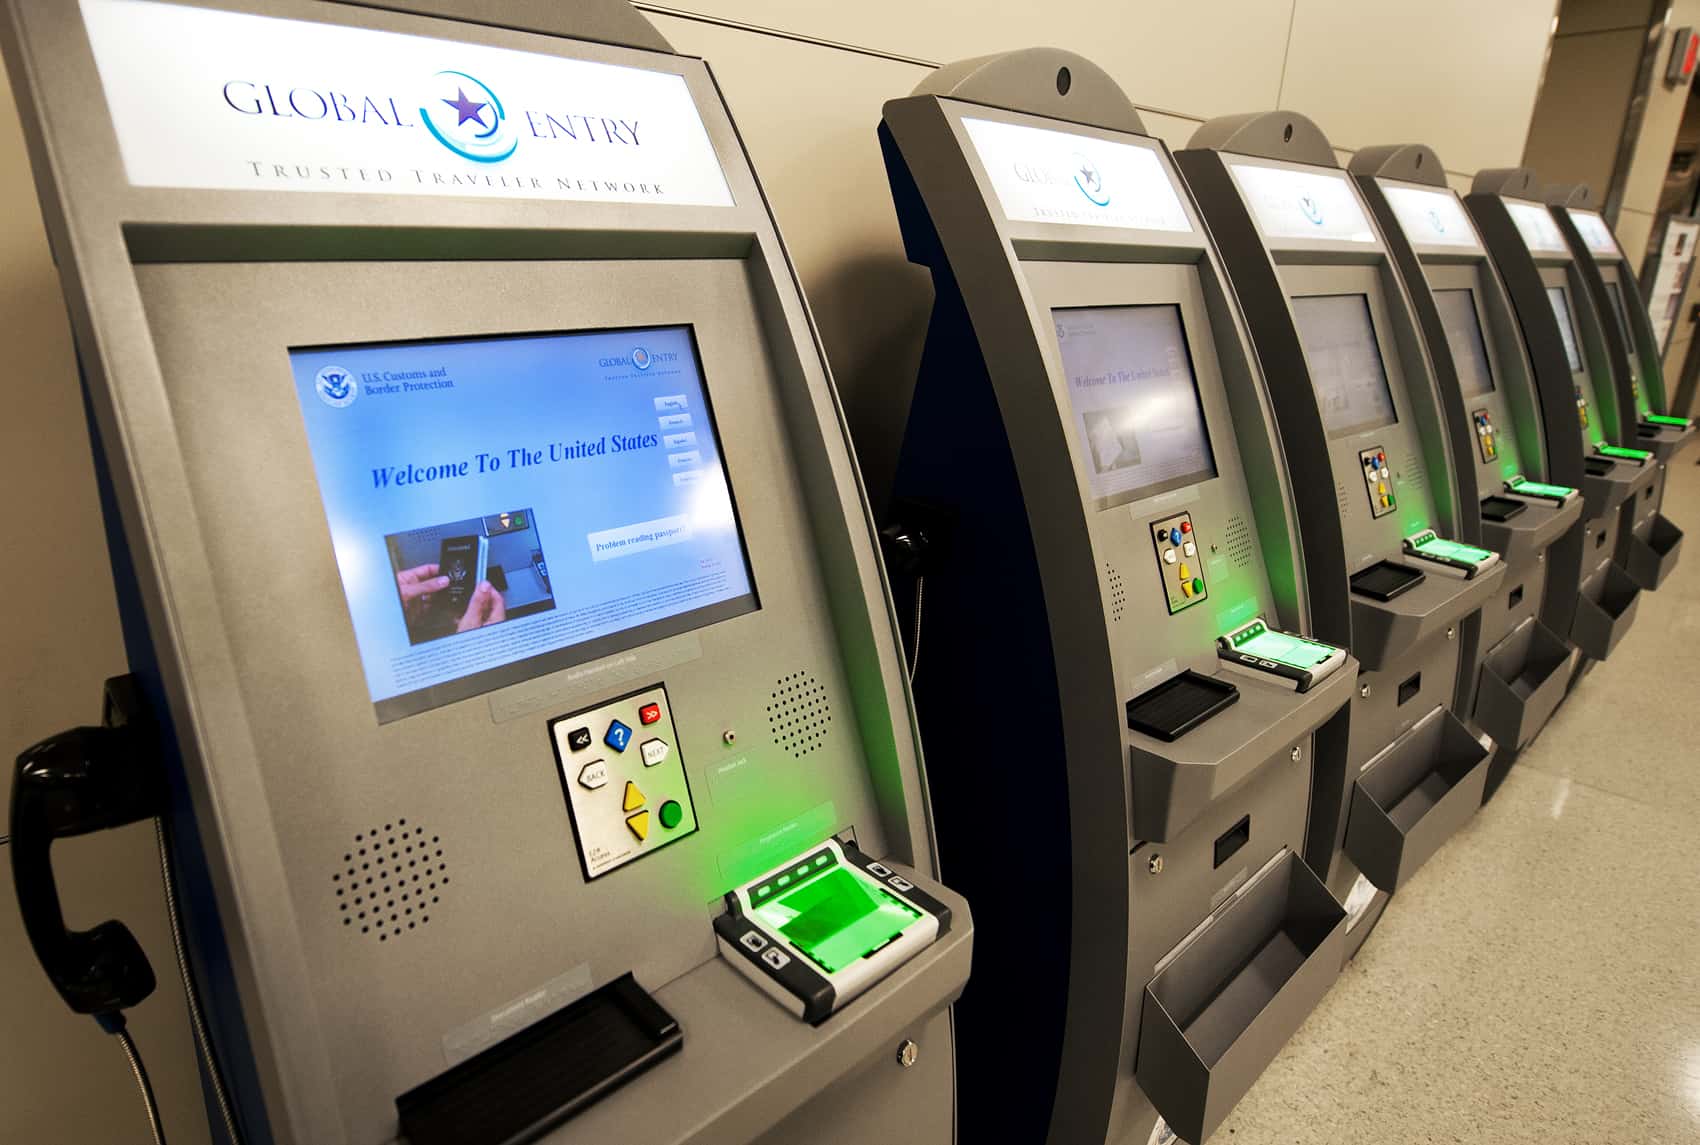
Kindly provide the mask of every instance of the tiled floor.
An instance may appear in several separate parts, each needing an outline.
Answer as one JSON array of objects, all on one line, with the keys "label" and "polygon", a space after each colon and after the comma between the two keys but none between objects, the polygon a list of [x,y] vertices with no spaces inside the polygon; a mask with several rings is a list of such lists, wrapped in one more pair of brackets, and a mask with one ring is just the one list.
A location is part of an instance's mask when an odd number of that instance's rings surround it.
[{"label": "tiled floor", "polygon": [[[1412,1145],[1434,1143],[1577,1145],[1692,1145],[1700,1140],[1700,556],[1692,539],[1680,565],[1659,593],[1643,594],[1636,624],[1612,657],[1584,679],[1486,808],[1411,881],[1328,997],[1212,1140],[1237,1145]],[[1700,473],[1689,456],[1673,468],[1665,512],[1700,538]]]}]

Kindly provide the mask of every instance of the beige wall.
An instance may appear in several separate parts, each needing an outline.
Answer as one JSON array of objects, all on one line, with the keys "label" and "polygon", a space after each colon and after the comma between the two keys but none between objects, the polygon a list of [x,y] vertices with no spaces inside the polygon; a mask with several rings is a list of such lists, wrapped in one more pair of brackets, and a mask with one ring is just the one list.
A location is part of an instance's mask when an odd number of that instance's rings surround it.
[{"label": "beige wall", "polygon": [[[900,3],[893,0],[698,0],[692,13],[756,27],[733,27],[675,15],[653,17],[679,50],[710,58],[799,267],[857,431],[876,499],[883,490],[924,330],[931,290],[924,273],[904,261],[875,136],[881,103],[911,90],[934,62],[1041,43],[1079,50],[1107,67],[1144,108],[1150,130],[1179,148],[1208,116],[1286,106],[1313,116],[1341,149],[1414,139],[1435,146],[1462,189],[1475,168],[1517,162],[1547,43],[1554,0],[1217,0],[1211,3],[1091,0]],[[9,417],[0,420],[0,489],[54,537],[51,563],[0,565],[0,645],[9,650],[0,673],[0,747],[8,751],[62,726],[94,718],[100,679],[123,669],[68,335],[31,185],[18,176],[0,183],[0,322],[10,354]],[[140,1122],[117,1049],[51,997],[23,945],[10,895],[0,893],[0,1140],[79,1143],[139,1140]],[[185,1025],[172,978],[149,837],[133,830],[61,846],[58,856],[80,925],[115,913],[134,921],[162,979],[161,996],[138,1011],[133,1026],[149,1055],[174,1141],[205,1141]],[[0,98],[0,170],[22,172],[25,160],[9,94]]]}]

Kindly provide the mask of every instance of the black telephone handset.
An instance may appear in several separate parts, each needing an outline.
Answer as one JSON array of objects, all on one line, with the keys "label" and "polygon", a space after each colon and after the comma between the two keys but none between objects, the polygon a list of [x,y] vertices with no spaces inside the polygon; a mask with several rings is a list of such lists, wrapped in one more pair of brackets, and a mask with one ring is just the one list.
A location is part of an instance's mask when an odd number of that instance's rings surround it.
[{"label": "black telephone handset", "polygon": [[151,965],[129,928],[113,919],[83,931],[66,928],[51,864],[50,849],[54,840],[145,820],[159,813],[161,805],[157,738],[139,683],[132,675],[107,680],[102,726],[73,728],[35,744],[17,757],[10,811],[12,871],[21,916],[31,945],[57,991],[76,1013],[110,1014],[144,1000],[156,987]]}]

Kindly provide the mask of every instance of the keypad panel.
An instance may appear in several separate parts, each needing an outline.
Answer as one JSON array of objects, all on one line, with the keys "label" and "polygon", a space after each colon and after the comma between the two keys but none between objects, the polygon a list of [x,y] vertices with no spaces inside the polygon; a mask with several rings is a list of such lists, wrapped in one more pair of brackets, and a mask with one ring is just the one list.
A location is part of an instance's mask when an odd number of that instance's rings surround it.
[{"label": "keypad panel", "polygon": [[697,823],[672,714],[664,686],[658,685],[590,709],[556,718],[549,725],[585,876],[591,880],[693,833]]},{"label": "keypad panel", "polygon": [[1373,517],[1378,518],[1394,512],[1398,508],[1391,467],[1385,450],[1377,444],[1359,452],[1360,465]]},{"label": "keypad panel", "polygon": [[1150,527],[1161,582],[1170,615],[1179,612],[1207,598],[1208,587],[1203,576],[1203,560],[1199,541],[1189,512],[1181,512],[1152,523]]}]

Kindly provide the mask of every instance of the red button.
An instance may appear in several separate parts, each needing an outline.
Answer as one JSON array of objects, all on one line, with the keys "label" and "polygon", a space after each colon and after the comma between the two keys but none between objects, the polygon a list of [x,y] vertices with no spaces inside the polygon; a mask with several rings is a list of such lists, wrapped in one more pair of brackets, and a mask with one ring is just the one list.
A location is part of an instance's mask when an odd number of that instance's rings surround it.
[{"label": "red button", "polygon": [[640,724],[647,726],[658,722],[661,718],[661,711],[659,705],[654,702],[641,707],[639,713]]},{"label": "red button", "polygon": [[1192,527],[1190,521],[1183,521],[1180,527],[1183,534],[1192,532]]}]

